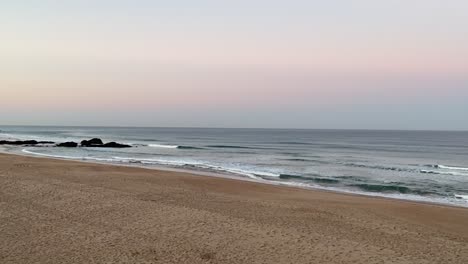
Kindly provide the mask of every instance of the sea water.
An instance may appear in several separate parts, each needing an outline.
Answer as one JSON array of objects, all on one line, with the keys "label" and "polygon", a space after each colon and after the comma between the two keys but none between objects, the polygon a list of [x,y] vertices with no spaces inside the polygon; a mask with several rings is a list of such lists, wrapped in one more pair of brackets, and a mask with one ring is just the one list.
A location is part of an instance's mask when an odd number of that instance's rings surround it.
[{"label": "sea water", "polygon": [[3,151],[41,156],[159,168],[164,167],[213,173],[268,183],[329,190],[455,205],[468,207],[468,132],[442,131],[397,131],[351,130],[261,129],[183,128],[86,127],[24,127],[0,126],[0,139],[30,139],[59,142],[72,141],[78,142],[82,140],[97,137],[106,142],[113,141],[132,145],[132,148],[120,149],[90,148],[62,148],[49,145],[30,147],[13,146],[3,147]]}]

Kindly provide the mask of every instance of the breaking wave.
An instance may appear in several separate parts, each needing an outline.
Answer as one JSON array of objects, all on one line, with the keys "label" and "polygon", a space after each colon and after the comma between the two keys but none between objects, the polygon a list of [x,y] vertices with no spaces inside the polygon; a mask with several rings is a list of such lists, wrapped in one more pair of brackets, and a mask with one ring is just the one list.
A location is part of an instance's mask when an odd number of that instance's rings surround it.
[{"label": "breaking wave", "polygon": [[421,173],[432,174],[446,175],[459,176],[468,176],[468,173],[464,173],[451,171],[447,171],[429,170],[420,170]]},{"label": "breaking wave", "polygon": [[468,168],[464,167],[453,166],[439,165],[425,165],[428,167],[441,169],[452,170],[464,171],[468,171]]},{"label": "breaking wave", "polygon": [[176,145],[171,145],[155,144],[148,144],[149,147],[162,148],[175,148],[173,149],[180,147]]},{"label": "breaking wave", "polygon": [[235,149],[252,149],[252,147],[239,146],[235,145],[209,145],[205,147],[214,148],[218,148]]},{"label": "breaking wave", "polygon": [[356,187],[362,190],[370,192],[387,193],[385,192],[393,193],[410,194],[423,195],[427,195],[434,194],[431,192],[422,190],[412,189],[411,188],[399,185],[394,185],[388,184],[390,185],[370,184],[353,184],[349,186],[351,186]]},{"label": "breaking wave", "polygon": [[411,172],[415,169],[396,167],[387,166],[373,165],[369,165],[357,163],[344,163],[345,166],[356,167],[364,168],[377,169],[383,170],[398,171],[406,171]]},{"label": "breaking wave", "polygon": [[280,174],[279,178],[282,179],[295,179],[308,181],[312,181],[318,183],[335,184],[340,182],[339,180],[330,178],[318,177],[311,177],[298,175],[286,174]]},{"label": "breaking wave", "polygon": [[155,144],[149,144],[146,146],[157,148],[161,148],[178,149],[204,149],[202,148],[190,146],[177,145],[173,145]]}]

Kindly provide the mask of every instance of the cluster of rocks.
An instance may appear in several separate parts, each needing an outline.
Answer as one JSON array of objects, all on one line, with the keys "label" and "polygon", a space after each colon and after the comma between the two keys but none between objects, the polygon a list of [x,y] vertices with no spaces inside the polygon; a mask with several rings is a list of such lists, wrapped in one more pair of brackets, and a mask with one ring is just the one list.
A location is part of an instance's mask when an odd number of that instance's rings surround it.
[{"label": "cluster of rocks", "polygon": [[47,144],[54,144],[54,142],[49,141],[45,141],[27,140],[23,141],[17,140],[19,141],[14,141],[0,140],[0,145],[30,145]]},{"label": "cluster of rocks", "polygon": [[[83,147],[91,147],[112,148],[128,148],[132,147],[130,145],[122,144],[116,142],[112,142],[104,143],[101,139],[97,138],[94,138],[90,140],[85,140],[81,141],[80,146]],[[74,142],[67,142],[63,143],[57,144],[58,147],[78,147],[78,143]]]},{"label": "cluster of rocks", "polygon": [[[77,146],[85,147],[89,147],[112,148],[130,148],[131,146],[130,145],[122,144],[116,142],[112,142],[104,143],[101,139],[97,138],[95,138],[88,140],[84,140],[79,144],[75,142],[69,142],[59,143],[54,146],[61,147],[79,147]],[[40,141],[32,140],[18,141],[14,141],[0,140],[0,145],[17,145],[33,146],[41,144],[55,144],[55,142],[49,141]]]},{"label": "cluster of rocks", "polygon": [[63,142],[65,143],[60,143],[55,146],[59,147],[78,147],[78,143],[74,142]]}]

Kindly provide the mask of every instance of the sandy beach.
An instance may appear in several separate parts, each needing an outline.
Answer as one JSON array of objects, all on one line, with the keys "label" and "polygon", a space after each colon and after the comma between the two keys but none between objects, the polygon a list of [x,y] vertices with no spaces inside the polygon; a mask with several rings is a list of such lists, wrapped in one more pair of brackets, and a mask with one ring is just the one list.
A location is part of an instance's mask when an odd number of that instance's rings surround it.
[{"label": "sandy beach", "polygon": [[57,160],[0,154],[0,263],[468,263],[468,209],[395,200],[299,189],[175,172]]}]

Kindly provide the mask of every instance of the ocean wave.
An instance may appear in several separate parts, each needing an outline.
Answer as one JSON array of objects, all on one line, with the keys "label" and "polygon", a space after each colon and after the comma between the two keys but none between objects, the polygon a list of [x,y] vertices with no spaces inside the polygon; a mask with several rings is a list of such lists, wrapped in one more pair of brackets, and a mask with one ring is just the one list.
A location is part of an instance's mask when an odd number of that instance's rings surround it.
[{"label": "ocean wave", "polygon": [[430,191],[415,189],[410,188],[405,186],[390,184],[353,184],[349,186],[360,188],[359,189],[370,192],[384,193],[391,192],[389,193],[411,194],[420,195],[424,196],[436,194]]},{"label": "ocean wave", "polygon": [[312,177],[299,175],[287,174],[280,174],[279,178],[282,179],[296,179],[301,180],[312,181],[317,183],[321,183],[334,184],[341,182],[340,181],[336,179],[320,177]]},{"label": "ocean wave", "polygon": [[454,194],[455,198],[460,199],[462,199],[468,201],[468,195]]},{"label": "ocean wave", "polygon": [[121,157],[112,157],[112,161],[116,162],[125,163],[137,164],[152,165],[164,165],[181,167],[182,166],[193,165],[193,166],[202,164],[202,163],[194,161],[175,160],[165,159],[143,158]]},{"label": "ocean wave", "polygon": [[48,157],[55,158],[63,159],[82,160],[88,160],[106,162],[111,162],[114,160],[112,159],[106,158],[90,157],[78,156],[73,156],[55,155],[42,153],[31,151],[27,149],[22,149],[22,152],[25,153],[33,155]]},{"label": "ocean wave", "polygon": [[192,149],[203,149],[203,148],[191,146],[177,145],[173,145],[155,144],[149,144],[146,146],[157,148],[161,148],[178,149],[187,149],[185,150]]},{"label": "ocean wave", "polygon": [[369,184],[353,184],[349,186],[357,187],[360,189],[367,191],[374,192],[389,192],[389,191],[393,192],[406,193],[410,193],[411,189],[407,187],[396,185],[389,185]]},{"label": "ocean wave", "polygon": [[451,170],[468,171],[468,168],[464,167],[454,166],[438,165],[425,165],[428,167],[442,169]]},{"label": "ocean wave", "polygon": [[184,168],[193,168],[206,170],[218,173],[226,173],[235,175],[242,176],[258,180],[270,180],[273,178],[279,178],[280,174],[275,173],[266,171],[248,168],[244,168],[240,167],[224,165],[217,165],[206,163],[185,163],[181,166]]},{"label": "ocean wave", "polygon": [[131,138],[138,141],[149,142],[155,142],[155,141],[157,142],[158,140],[151,138]]},{"label": "ocean wave", "polygon": [[217,165],[204,163],[198,164],[190,164],[191,166],[216,172],[222,172],[242,176],[246,176],[250,178],[260,180],[258,179],[270,180],[273,178],[279,178],[280,174],[272,172],[261,170],[249,168],[243,168],[239,166]]},{"label": "ocean wave", "polygon": [[176,145],[171,145],[155,144],[148,144],[149,147],[162,148],[175,148],[173,149],[180,147]]},{"label": "ocean wave", "polygon": [[369,165],[357,163],[345,163],[342,165],[353,167],[367,168],[374,169],[386,170],[395,171],[404,171],[413,172],[414,170],[415,169],[396,167],[389,166],[373,165]]},{"label": "ocean wave", "polygon": [[459,176],[468,176],[468,173],[464,173],[451,171],[447,171],[429,170],[420,170],[421,173],[432,174],[446,175]]},{"label": "ocean wave", "polygon": [[301,162],[312,161],[307,159],[301,158],[285,158],[287,159],[283,159],[281,160],[293,161],[297,161]]},{"label": "ocean wave", "polygon": [[167,166],[174,167],[206,170],[214,172],[224,172],[255,179],[259,179],[263,177],[279,177],[279,174],[259,170],[249,169],[245,169],[237,167],[223,166],[215,165],[198,161],[177,160],[163,159],[146,158],[124,157],[115,156],[111,158],[88,157],[84,156],[73,156],[55,155],[36,152],[27,149],[23,149],[22,152],[33,155],[62,159],[83,160],[103,162],[117,163],[130,164],[153,165]]},{"label": "ocean wave", "polygon": [[251,177],[254,176],[254,178],[256,178],[260,177],[264,179],[263,177],[277,178],[281,175],[280,174],[264,171],[253,170],[251,169],[232,168],[228,168],[223,170],[239,174]]},{"label": "ocean wave", "polygon": [[362,177],[356,176],[350,176],[344,175],[346,176],[337,176],[334,178],[343,179],[341,180],[354,181],[361,182],[366,181],[366,179]]},{"label": "ocean wave", "polygon": [[205,147],[214,148],[219,148],[236,149],[252,149],[252,147],[239,146],[235,145],[208,145]]},{"label": "ocean wave", "polygon": [[308,142],[292,141],[284,141],[280,142],[271,142],[275,144],[290,145],[311,145],[313,144]]},{"label": "ocean wave", "polygon": [[68,156],[56,155],[40,153],[31,151],[27,149],[22,149],[22,152],[27,154],[34,155],[42,156],[47,157],[57,158],[68,159],[81,159],[81,157]]},{"label": "ocean wave", "polygon": [[258,179],[264,177],[273,177],[278,178],[280,174],[264,171],[252,169],[247,169],[239,167],[217,165],[199,161],[175,160],[161,159],[139,158],[113,157],[113,161],[128,163],[136,163],[150,165],[165,165],[186,168],[208,170],[214,172],[224,172],[241,176],[246,176],[250,178]]},{"label": "ocean wave", "polygon": [[179,146],[176,148],[181,149],[187,149],[187,150],[191,149],[195,150],[199,150],[204,149],[200,147],[188,146]]}]

